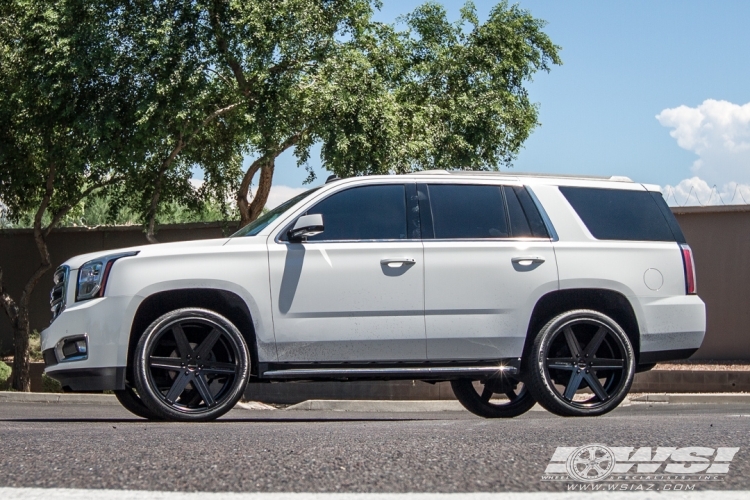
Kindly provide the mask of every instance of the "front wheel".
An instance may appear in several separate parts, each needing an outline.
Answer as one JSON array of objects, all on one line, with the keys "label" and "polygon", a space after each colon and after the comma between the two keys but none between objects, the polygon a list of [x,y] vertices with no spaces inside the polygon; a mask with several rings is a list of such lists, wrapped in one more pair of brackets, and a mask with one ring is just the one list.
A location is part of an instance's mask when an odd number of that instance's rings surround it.
[{"label": "front wheel", "polygon": [[[451,385],[454,393],[459,402],[469,411],[484,418],[510,418],[518,416],[528,411],[534,406],[535,402],[533,398],[525,385],[514,378],[501,376],[475,382],[468,379],[452,380]],[[500,398],[492,398],[496,395],[500,395]]]},{"label": "front wheel", "polygon": [[240,398],[247,384],[250,368],[248,348],[240,332],[228,319],[210,310],[195,308],[184,308],[165,314],[151,324],[138,342],[134,359],[134,377],[139,396],[145,405],[160,418],[178,421],[206,421],[215,419],[232,409]]},{"label": "front wheel", "polygon": [[527,381],[532,394],[539,404],[551,412],[563,416],[592,416],[604,414],[617,407],[626,396],[632,384],[635,368],[633,348],[625,332],[613,319],[599,312],[591,310],[574,310],[556,316],[542,328],[535,339],[528,361]]}]

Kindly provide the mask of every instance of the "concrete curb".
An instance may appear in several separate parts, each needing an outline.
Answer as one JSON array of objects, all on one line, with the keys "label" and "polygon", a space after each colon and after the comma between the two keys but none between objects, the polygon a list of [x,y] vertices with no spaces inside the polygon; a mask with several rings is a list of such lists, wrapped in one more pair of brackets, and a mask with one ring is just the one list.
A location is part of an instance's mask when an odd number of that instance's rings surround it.
[{"label": "concrete curb", "polygon": [[648,394],[631,399],[637,403],[652,402],[676,404],[750,404],[750,394],[744,393],[730,393],[726,394]]},{"label": "concrete curb", "polygon": [[0,403],[54,403],[77,404],[116,405],[120,404],[113,394],[92,394],[70,393],[36,393],[14,392],[0,392]]}]

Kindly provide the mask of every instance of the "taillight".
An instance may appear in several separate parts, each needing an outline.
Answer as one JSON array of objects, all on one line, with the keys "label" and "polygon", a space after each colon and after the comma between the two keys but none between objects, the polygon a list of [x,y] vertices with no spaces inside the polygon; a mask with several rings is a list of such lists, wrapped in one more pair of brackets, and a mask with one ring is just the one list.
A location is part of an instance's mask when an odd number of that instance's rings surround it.
[{"label": "taillight", "polygon": [[686,244],[681,244],[680,247],[681,247],[684,269],[686,288],[686,294],[696,294],[696,276],[694,262],[691,248]]}]

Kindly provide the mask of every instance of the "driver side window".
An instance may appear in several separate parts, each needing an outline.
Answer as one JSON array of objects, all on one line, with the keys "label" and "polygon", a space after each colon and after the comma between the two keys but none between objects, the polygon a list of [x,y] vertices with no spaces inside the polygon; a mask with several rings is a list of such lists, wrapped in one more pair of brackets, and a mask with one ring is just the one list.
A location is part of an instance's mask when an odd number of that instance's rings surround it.
[{"label": "driver side window", "polygon": [[319,203],[307,211],[307,215],[314,214],[322,214],[325,230],[320,234],[308,237],[307,241],[397,240],[407,239],[407,218],[405,185],[400,184],[386,184],[351,188],[334,194]]}]

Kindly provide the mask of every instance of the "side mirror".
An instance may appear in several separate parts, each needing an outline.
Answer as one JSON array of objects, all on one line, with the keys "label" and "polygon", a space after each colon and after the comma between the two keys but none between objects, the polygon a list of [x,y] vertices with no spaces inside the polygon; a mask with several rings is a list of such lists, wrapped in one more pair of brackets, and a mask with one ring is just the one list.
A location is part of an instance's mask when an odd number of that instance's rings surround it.
[{"label": "side mirror", "polygon": [[323,232],[324,230],[323,218],[321,214],[312,214],[300,217],[296,222],[293,228],[288,231],[288,236],[289,240],[299,242],[305,237],[314,236]]}]

